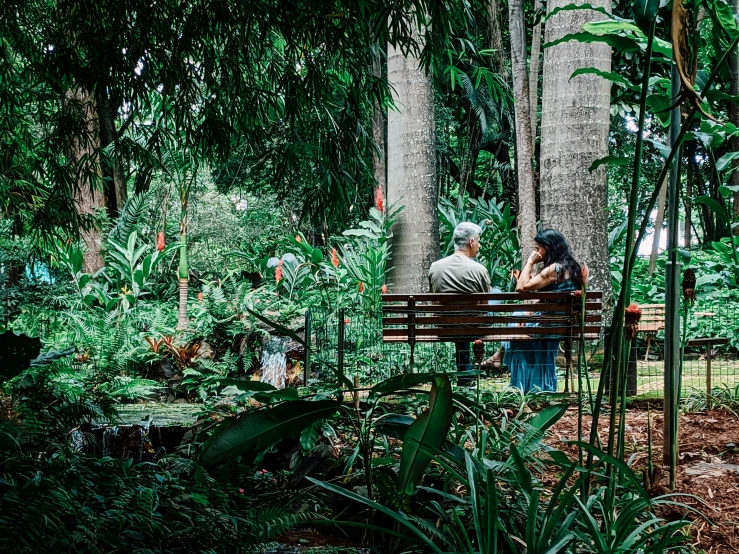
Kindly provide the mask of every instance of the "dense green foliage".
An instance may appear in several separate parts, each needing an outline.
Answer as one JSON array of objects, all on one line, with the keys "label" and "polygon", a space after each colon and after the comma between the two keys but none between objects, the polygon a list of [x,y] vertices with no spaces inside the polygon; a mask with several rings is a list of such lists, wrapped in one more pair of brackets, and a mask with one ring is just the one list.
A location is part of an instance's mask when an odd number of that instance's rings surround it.
[{"label": "dense green foliage", "polygon": [[[512,289],[511,273],[519,267],[511,92],[501,55],[491,45],[490,2],[399,0],[184,2],[12,0],[0,6],[0,330],[41,340],[42,354],[0,372],[0,550],[11,552],[251,552],[296,526],[308,526],[381,552],[624,553],[689,552],[688,519],[702,516],[650,488],[651,470],[627,465],[623,436],[626,403],[617,377],[610,400],[603,385],[628,365],[611,354],[627,350],[620,312],[604,353],[590,358],[578,344],[578,377],[589,382],[601,371],[598,391],[577,389],[578,438],[562,452],[545,445],[544,436],[569,408],[547,397],[484,385],[479,371],[459,375],[446,351],[419,347],[411,373],[405,349],[382,348],[382,295],[392,291],[393,235],[402,204],[387,205],[376,180],[372,154],[388,155],[373,139],[373,116],[394,109],[384,63],[387,44],[418,54],[434,86],[441,256],[452,252],[452,231],[460,221],[474,221],[484,230],[479,258],[500,290]],[[595,163],[609,165],[609,243],[614,290],[624,303],[665,303],[665,252],[659,253],[654,274],[633,246],[652,232],[652,211],[666,156],[667,108],[674,102],[669,88],[669,11],[652,0],[615,4],[613,16],[586,26],[576,39],[613,45],[612,84],[611,156]],[[691,29],[700,98],[686,97],[686,133],[681,155],[682,221],[694,220],[678,252],[684,268],[696,271],[695,300],[684,301],[685,337],[726,336],[719,354],[736,359],[739,343],[739,240],[730,203],[737,190],[733,175],[739,129],[725,120],[733,110],[729,70],[718,62],[739,32],[725,0],[688,1],[687,10],[707,12],[699,30]],[[127,459],[116,458],[108,443],[124,426],[117,415],[144,402],[194,405],[197,413],[173,446],[150,447],[147,421]],[[583,414],[612,417],[606,439],[584,437]],[[274,353],[284,366],[285,387],[262,381]],[[87,267],[86,255],[94,246],[79,239],[88,232],[99,238],[102,267]],[[737,389],[723,386],[712,401],[737,412]],[[687,390],[686,409],[705,409],[712,399]],[[79,206],[93,189],[102,200],[93,214]],[[348,328],[339,366],[338,325]],[[478,380],[474,391],[455,386],[459,378]],[[526,13],[530,24],[542,18],[531,4]],[[312,374],[301,373],[310,358]]]}]

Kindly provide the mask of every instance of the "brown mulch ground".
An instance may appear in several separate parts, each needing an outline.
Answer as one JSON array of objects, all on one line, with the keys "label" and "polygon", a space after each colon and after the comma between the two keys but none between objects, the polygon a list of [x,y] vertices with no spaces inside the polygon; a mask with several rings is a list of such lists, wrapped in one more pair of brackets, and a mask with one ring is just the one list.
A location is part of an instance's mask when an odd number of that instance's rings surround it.
[{"label": "brown mulch ground", "polygon": [[[714,526],[698,518],[690,528],[695,540],[694,546],[708,554],[739,554],[739,472],[726,470],[732,464],[739,464],[739,419],[728,411],[711,411],[706,413],[680,415],[680,448],[675,492],[691,494],[701,498],[706,503],[684,498],[678,500],[695,507],[712,520]],[[647,466],[647,411],[632,410],[627,413],[626,424],[626,458],[634,457],[632,464],[638,471]],[[554,427],[547,441],[551,445],[571,454],[577,450],[561,443],[577,439],[577,411],[571,408]],[[651,414],[653,457],[656,466],[661,461],[663,440],[661,409],[654,409]],[[666,471],[657,471],[662,474],[661,481],[654,485],[649,493],[656,496],[668,492]],[[607,437],[608,415],[600,417],[601,438]],[[660,513],[666,519],[677,519],[681,517],[679,513]],[[584,416],[585,437],[590,431],[590,417]]]}]

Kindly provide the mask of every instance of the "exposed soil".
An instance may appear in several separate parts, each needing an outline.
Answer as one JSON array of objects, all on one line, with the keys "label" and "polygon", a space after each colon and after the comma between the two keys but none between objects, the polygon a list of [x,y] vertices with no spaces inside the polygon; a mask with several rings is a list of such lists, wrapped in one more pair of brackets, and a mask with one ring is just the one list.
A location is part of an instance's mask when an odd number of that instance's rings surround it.
[{"label": "exposed soil", "polygon": [[[675,492],[695,495],[703,501],[685,497],[676,499],[700,510],[713,524],[693,516],[688,517],[694,521],[689,530],[695,538],[694,546],[708,554],[736,554],[739,550],[739,446],[739,418],[727,411],[712,411],[705,413],[680,415],[680,447]],[[648,411],[630,410],[626,418],[626,456],[638,472],[646,468],[648,453]],[[661,469],[663,441],[663,419],[661,409],[657,408],[651,412],[651,428],[654,466],[658,466],[656,479],[649,492],[653,496],[669,493],[667,472]],[[562,443],[577,439],[577,411],[571,408],[554,427],[547,443],[576,456],[576,449]],[[601,439],[607,436],[608,414],[601,416],[599,424]],[[680,519],[683,514],[675,509],[659,513],[666,519]],[[585,415],[583,424],[586,437],[590,429],[590,417]]]}]

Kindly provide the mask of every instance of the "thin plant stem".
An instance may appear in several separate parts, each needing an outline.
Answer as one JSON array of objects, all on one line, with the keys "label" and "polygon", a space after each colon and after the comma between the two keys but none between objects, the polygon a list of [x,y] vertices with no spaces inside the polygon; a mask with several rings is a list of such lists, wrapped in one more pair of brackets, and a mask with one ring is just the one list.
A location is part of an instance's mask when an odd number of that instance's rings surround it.
[{"label": "thin plant stem", "polygon": [[[652,21],[649,31],[641,89],[638,130],[627,219],[627,227],[626,250],[624,258],[624,270],[622,274],[622,287],[614,314],[612,329],[607,343],[594,411],[592,415],[592,424],[589,444],[594,445],[598,430],[598,420],[604,389],[606,372],[609,367],[613,367],[611,358],[614,350],[613,344],[621,345],[623,333],[623,321],[625,306],[625,301],[630,295],[629,289],[630,285],[629,278],[631,266],[631,256],[634,251],[634,231],[638,198],[638,184],[641,172],[641,164],[644,136],[644,124],[651,66],[655,29],[655,22]],[[612,453],[612,427],[615,422],[613,413],[611,419],[611,432],[609,436],[609,454]],[[591,469],[593,460],[593,453],[589,450],[586,468]],[[590,486],[590,475],[587,476],[585,489],[588,493]],[[618,347],[615,367],[619,367]],[[645,220],[649,217],[650,211],[646,212]],[[615,409],[612,404],[611,410]]]}]

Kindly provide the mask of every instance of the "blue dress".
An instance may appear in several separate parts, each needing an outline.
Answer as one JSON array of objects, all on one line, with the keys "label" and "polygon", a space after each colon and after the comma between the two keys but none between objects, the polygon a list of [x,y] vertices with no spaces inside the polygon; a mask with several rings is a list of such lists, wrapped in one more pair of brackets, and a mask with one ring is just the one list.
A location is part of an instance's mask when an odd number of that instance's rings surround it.
[{"label": "blue dress", "polygon": [[[504,363],[510,370],[510,386],[518,388],[525,393],[536,390],[544,392],[557,392],[556,358],[561,340],[538,339],[534,340],[502,343],[505,349]],[[570,279],[559,282],[559,265],[555,263],[555,271],[557,275],[555,282],[541,289],[541,291],[560,292],[566,292],[575,290],[575,284]]]}]

